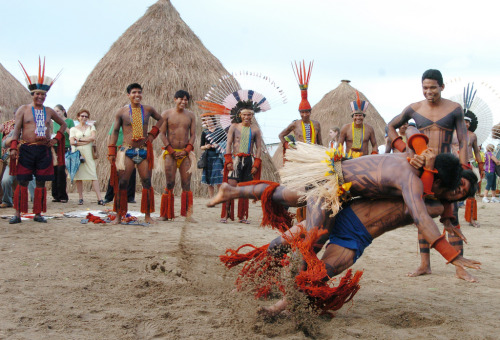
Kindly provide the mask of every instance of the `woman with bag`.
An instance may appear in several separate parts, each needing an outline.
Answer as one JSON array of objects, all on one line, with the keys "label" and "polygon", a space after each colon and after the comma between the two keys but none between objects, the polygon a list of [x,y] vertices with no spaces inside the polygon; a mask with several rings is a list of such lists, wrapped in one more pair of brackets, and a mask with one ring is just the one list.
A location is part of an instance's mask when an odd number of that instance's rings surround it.
[{"label": "woman with bag", "polygon": [[201,165],[203,157],[205,157],[205,161],[204,163],[201,182],[208,185],[209,197],[211,198],[214,196],[215,186],[220,187],[223,177],[224,157],[218,148],[217,144],[212,144],[209,139],[210,134],[215,134],[219,133],[220,128],[216,128],[215,124],[216,123],[209,119],[206,121],[207,129],[203,130],[201,137],[201,149],[205,154],[200,157],[199,165]]},{"label": "woman with bag", "polygon": [[[493,155],[494,148],[494,144],[488,144],[486,149],[484,170],[485,168],[485,177],[487,181],[486,185],[483,200],[482,198],[483,203],[496,203],[500,202],[500,201],[496,196],[496,180],[495,165],[500,165],[500,161]],[[492,195],[491,201],[488,198],[488,193],[491,189]]]},{"label": "woman with bag", "polygon": [[99,205],[104,205],[101,194],[97,178],[96,165],[94,159],[93,148],[96,138],[96,130],[94,126],[87,123],[90,116],[89,110],[82,110],[76,115],[80,124],[70,129],[70,137],[72,152],[79,151],[82,157],[81,160],[82,161],[74,178],[79,196],[79,205],[83,205],[83,180],[91,180],[93,188],[96,193]]}]

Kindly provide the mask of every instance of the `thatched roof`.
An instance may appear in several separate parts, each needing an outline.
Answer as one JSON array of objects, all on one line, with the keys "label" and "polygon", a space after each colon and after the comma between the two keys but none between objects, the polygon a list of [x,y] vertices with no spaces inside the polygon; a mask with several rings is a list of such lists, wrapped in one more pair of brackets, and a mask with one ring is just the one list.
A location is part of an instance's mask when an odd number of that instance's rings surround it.
[{"label": "thatched roof", "polygon": [[[340,128],[344,125],[352,122],[350,103],[356,99],[356,89],[349,84],[350,80],[342,80],[339,86],[325,95],[312,109],[311,119],[319,121],[322,128],[322,138],[323,146],[327,144],[329,139],[328,130],[336,126]],[[382,145],[385,143],[384,139],[386,123],[374,107],[371,102],[366,112],[366,116],[364,122],[370,125],[374,128],[378,145]],[[273,157],[273,162],[278,169],[282,167],[283,162],[282,151],[282,147],[280,144]],[[370,101],[359,89],[360,99]]]},{"label": "thatched roof", "polygon": [[21,84],[14,76],[5,69],[0,62],[0,93],[3,93],[0,97],[0,123],[14,118],[13,113],[20,105],[31,103],[32,99],[30,94],[26,87]]},{"label": "thatched roof", "polygon": [[[107,183],[109,176],[109,163],[106,159],[107,149],[107,137],[116,109],[129,103],[125,90],[128,84],[136,82],[143,86],[143,104],[152,105],[159,113],[174,106],[173,99],[174,93],[180,89],[187,90],[191,95],[190,109],[201,114],[194,101],[203,99],[210,88],[224,74],[228,73],[218,59],[207,50],[199,39],[182,19],[169,0],[159,0],[114,43],[89,76],[81,89],[69,111],[74,113],[83,108],[88,109],[97,126],[98,151],[101,156],[98,160],[98,176],[101,184]],[[195,195],[206,195],[207,187],[201,184],[201,169],[192,176],[191,188]],[[272,180],[276,180],[275,169],[270,158],[267,154],[263,159],[263,177]],[[165,178],[163,174],[159,176],[153,174],[153,185],[158,191],[165,187]],[[195,153],[200,156],[199,141],[201,134],[201,119],[197,120],[197,140],[195,144]],[[158,139],[155,143],[155,151],[159,152],[162,143]],[[178,178],[177,185],[178,190],[180,181]]]}]

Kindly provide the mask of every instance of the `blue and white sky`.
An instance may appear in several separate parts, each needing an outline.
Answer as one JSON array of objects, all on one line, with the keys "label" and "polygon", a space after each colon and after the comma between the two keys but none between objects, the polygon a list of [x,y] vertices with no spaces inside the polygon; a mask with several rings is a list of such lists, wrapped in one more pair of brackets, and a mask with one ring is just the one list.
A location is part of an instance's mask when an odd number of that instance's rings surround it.
[{"label": "blue and white sky", "polygon": [[[230,72],[244,70],[257,71],[272,77],[286,92],[289,103],[258,117],[267,143],[276,142],[278,133],[292,120],[299,118],[297,111],[300,95],[290,64],[294,60],[315,60],[310,83],[309,100],[313,106],[327,93],[337,87],[342,79],[350,79],[352,85],[364,93],[387,122],[410,103],[423,99],[420,87],[420,75],[428,68],[440,68],[446,81],[457,78],[489,83],[500,91],[500,24],[496,2],[483,0],[397,1],[255,0],[251,1],[233,0],[170,0],[183,19],[204,44]],[[21,60],[28,70],[36,69],[38,55],[47,57],[47,75],[55,74],[62,68],[64,72],[49,94],[46,104],[50,106],[60,103],[69,108],[89,73],[123,32],[145,13],[155,0],[95,0],[77,1],[49,0],[43,1],[25,0],[19,1],[1,0],[0,43],[1,48],[0,63],[24,84],[17,60]],[[500,121],[500,107],[492,107],[496,122]],[[446,88],[442,95],[449,98],[456,93],[447,93]]]}]

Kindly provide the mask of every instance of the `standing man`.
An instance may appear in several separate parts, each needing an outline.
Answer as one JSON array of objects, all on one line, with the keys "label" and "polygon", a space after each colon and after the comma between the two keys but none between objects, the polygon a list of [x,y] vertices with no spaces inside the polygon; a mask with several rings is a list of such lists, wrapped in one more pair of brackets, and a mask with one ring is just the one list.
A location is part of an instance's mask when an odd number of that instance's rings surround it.
[{"label": "standing man", "polygon": [[347,124],[342,127],[340,133],[339,145],[346,144],[345,154],[348,155],[351,151],[361,153],[361,155],[368,155],[368,143],[370,142],[372,146],[372,150],[371,154],[378,154],[378,148],[373,127],[368,124],[364,123],[364,119],[366,116],[365,112],[369,104],[367,101],[361,101],[358,92],[356,91],[357,99],[351,103],[352,116],[353,121],[351,124]]},{"label": "standing man", "polygon": [[[452,153],[452,146],[453,132],[456,131],[459,147],[459,159],[463,167],[469,169],[467,157],[467,137],[464,119],[464,113],[460,104],[440,97],[445,87],[441,71],[434,69],[429,69],[423,73],[421,80],[423,93],[425,99],[407,106],[400,115],[396,116],[389,124],[389,136],[392,141],[392,147],[403,153],[406,149],[406,144],[395,130],[411,119],[415,121],[417,128],[429,138],[428,147],[438,153]],[[421,265],[415,270],[407,275],[416,276],[427,274],[431,274],[429,244],[420,232],[418,236],[421,259]],[[475,281],[474,277],[466,272],[465,269],[456,267],[456,277],[469,281]],[[459,237],[448,235],[449,242],[463,254],[463,243]],[[455,214],[459,206],[455,204]],[[455,215],[454,220],[458,221]]]},{"label": "standing man", "polygon": [[[256,124],[252,124],[252,119],[256,110],[260,110],[251,102],[243,102],[240,107],[238,115],[240,116],[242,122],[233,124],[229,127],[225,159],[225,169],[228,173],[228,184],[232,186],[237,186],[237,184],[252,181],[255,177],[260,178],[261,158],[261,154],[263,141],[262,136],[262,132]],[[238,202],[238,218],[240,223],[249,224],[248,217],[249,202],[247,198],[240,198]],[[232,211],[232,203],[223,205],[221,218],[221,222],[227,223],[228,214],[234,220]],[[256,159],[252,161],[252,153]]]},{"label": "standing man", "polygon": [[165,162],[166,188],[161,200],[160,220],[168,220],[174,218],[174,195],[175,177],[177,169],[179,169],[182,190],[181,201],[181,216],[186,217],[186,221],[194,222],[192,216],[193,197],[190,187],[191,174],[193,170],[192,167],[196,165],[196,158],[193,152],[193,146],[195,139],[195,130],[196,120],[193,112],[186,109],[190,96],[188,91],[180,90],[175,93],[174,98],[175,107],[167,110],[162,113],[163,124],[160,131],[162,137],[165,141],[165,150],[162,156]]},{"label": "standing man", "polygon": [[[52,109],[43,105],[47,94],[55,80],[45,75],[45,59],[43,67],[39,58],[39,69],[38,76],[29,76],[22,65],[28,87],[33,100],[32,104],[24,105],[19,108],[15,115],[15,125],[10,146],[10,175],[17,175],[18,185],[14,193],[14,201],[15,215],[10,219],[9,224],[21,223],[21,213],[27,213],[28,207],[28,184],[32,179],[34,173],[36,180],[36,185],[33,202],[34,221],[44,223],[48,222],[41,216],[41,212],[46,212],[46,194],[45,181],[52,181],[54,177],[54,170],[51,147],[58,143],[59,147],[57,152],[58,162],[64,162],[64,152],[65,138],[63,133],[66,129],[66,122]],[[54,139],[50,139],[50,130],[51,119],[61,126]]]},{"label": "standing man", "polygon": [[[108,152],[108,159],[110,160],[112,167],[111,181],[116,185],[116,174],[113,173],[115,168],[118,172],[118,180],[119,192],[115,196],[115,209],[117,216],[113,223],[118,224],[127,212],[128,208],[127,188],[129,180],[134,168],[137,167],[143,188],[141,200],[141,212],[145,214],[145,221],[148,223],[155,223],[150,214],[154,211],[154,190],[151,185],[151,177],[154,160],[152,143],[159,133],[159,129],[163,122],[163,118],[156,111],[153,107],[141,104],[142,96],[142,87],[137,83],[133,83],[126,88],[130,104],[119,109],[116,113],[113,132],[109,139]],[[116,145],[118,138],[120,128],[123,128],[123,143],[118,153]],[[156,125],[152,127],[151,131],[147,132],[147,128],[150,117],[157,120]],[[163,135],[161,138],[165,139]]]},{"label": "standing man", "polygon": [[[54,180],[52,183],[52,195],[53,199],[52,202],[68,203],[68,197],[66,189],[66,179],[67,177],[65,164],[59,164],[54,166]],[[60,103],[54,107],[54,110],[59,116],[65,120],[67,127],[64,133],[65,139],[65,152],[70,148],[69,133],[70,128],[75,127],[73,119],[67,118],[67,113],[64,107]],[[53,124],[53,131],[59,130],[60,127],[58,123],[54,121]]]}]

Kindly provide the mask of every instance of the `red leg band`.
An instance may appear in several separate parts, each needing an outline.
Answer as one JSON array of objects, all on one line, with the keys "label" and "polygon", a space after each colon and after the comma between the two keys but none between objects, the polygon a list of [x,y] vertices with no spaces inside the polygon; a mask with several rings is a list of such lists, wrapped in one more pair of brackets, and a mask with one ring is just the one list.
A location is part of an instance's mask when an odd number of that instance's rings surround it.
[{"label": "red leg band", "polygon": [[444,232],[442,235],[431,244],[431,248],[433,248],[437,250],[448,262],[446,263],[451,263],[454,259],[460,255],[460,252],[455,249],[447,240],[446,240]]},{"label": "red leg band", "polygon": [[168,219],[172,219],[175,217],[174,214],[174,198],[173,191],[171,190],[165,189],[166,193],[162,195],[160,211],[160,216],[166,218],[168,221]]},{"label": "red leg band", "polygon": [[151,186],[149,189],[144,188],[142,189],[141,206],[141,213],[150,213],[155,211],[154,194],[154,190]]},{"label": "red leg band", "polygon": [[16,210],[22,213],[27,213],[28,211],[28,190],[27,186],[25,186],[17,185],[16,189],[15,190],[13,203]]},{"label": "red leg band", "polygon": [[185,217],[192,213],[193,198],[192,193],[191,191],[183,191],[181,197],[181,216]]},{"label": "red leg band", "polygon": [[249,201],[247,198],[239,198],[238,201],[238,219],[240,220],[244,220],[248,219]]},{"label": "red leg band", "polygon": [[41,214],[42,212],[46,212],[46,189],[45,187],[41,188],[40,187],[36,187],[35,189],[33,203],[33,213],[36,214]]},{"label": "red leg band", "polygon": [[118,214],[120,214],[120,216],[124,216],[127,214],[128,210],[128,201],[127,192],[126,188],[125,190],[120,189],[119,192],[118,197],[119,195],[119,209]]}]

